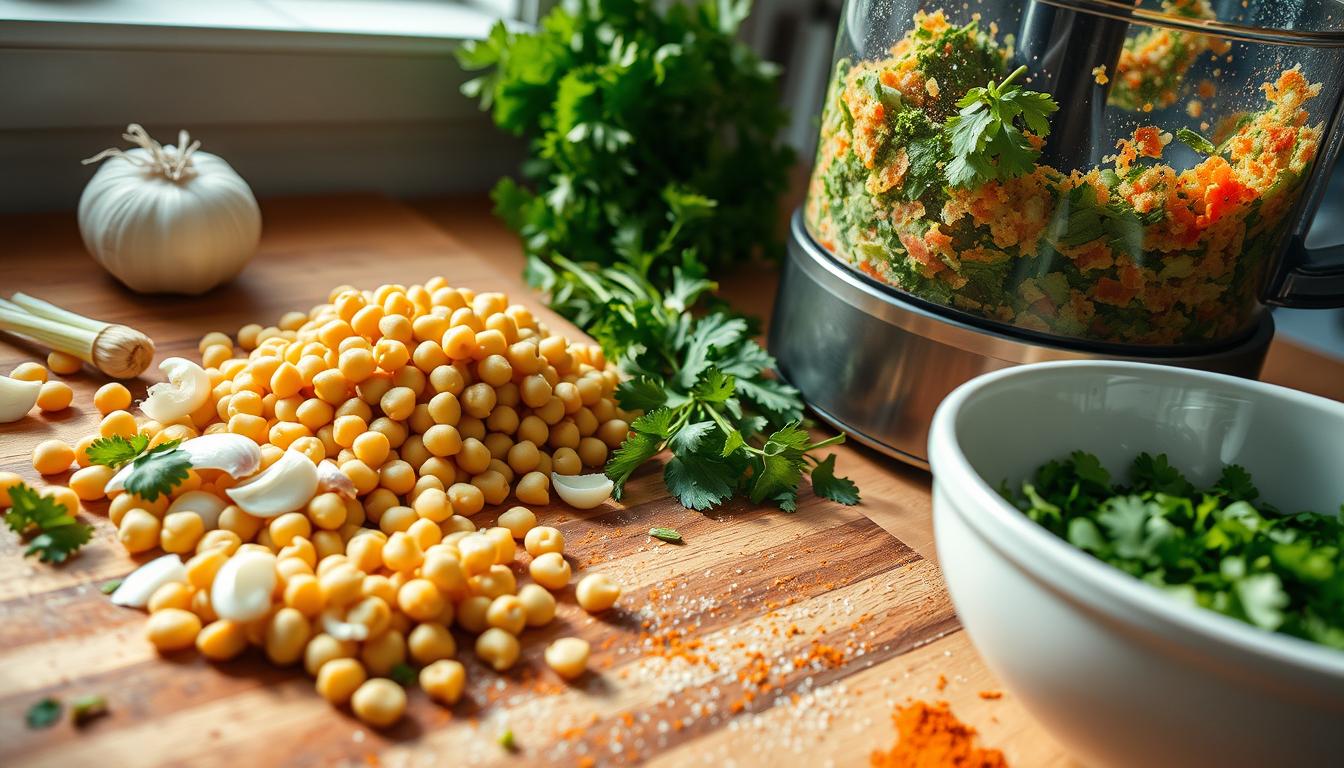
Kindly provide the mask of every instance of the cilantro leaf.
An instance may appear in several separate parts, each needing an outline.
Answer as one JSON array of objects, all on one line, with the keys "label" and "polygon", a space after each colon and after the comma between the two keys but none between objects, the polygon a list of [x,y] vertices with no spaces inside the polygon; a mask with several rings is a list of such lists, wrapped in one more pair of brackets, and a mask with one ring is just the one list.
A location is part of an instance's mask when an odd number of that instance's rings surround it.
[{"label": "cilantro leaf", "polygon": [[1252,481],[1250,474],[1242,467],[1238,465],[1227,465],[1223,470],[1215,489],[1231,500],[1253,501],[1261,494]]},{"label": "cilantro leaf", "polygon": [[118,469],[142,454],[149,446],[149,436],[142,434],[137,434],[128,439],[119,435],[98,438],[91,443],[86,451],[91,463]]},{"label": "cilantro leaf", "polygon": [[389,678],[404,688],[414,685],[417,679],[417,672],[415,668],[403,662],[396,665],[389,671]]},{"label": "cilantro leaf", "polygon": [[179,441],[169,441],[154,448],[134,460],[131,464],[132,469],[125,481],[126,490],[152,502],[162,495],[166,495],[185,480],[191,467],[189,454],[176,448]]},{"label": "cilantro leaf", "polygon": [[639,376],[621,383],[618,387],[616,393],[618,402],[623,409],[630,410],[650,410],[663,406],[666,402],[666,394],[657,381],[648,376]]},{"label": "cilantro leaf", "polygon": [[90,540],[94,528],[79,521],[52,497],[42,495],[21,482],[9,490],[11,506],[5,516],[5,522],[12,530],[27,539],[26,556],[36,556],[40,561],[50,563],[62,563]]},{"label": "cilantro leaf", "polygon": [[47,696],[31,705],[25,714],[25,721],[29,729],[42,729],[52,726],[61,719],[62,705],[59,700]]},{"label": "cilantro leaf", "polygon": [[702,511],[713,508],[729,500],[734,495],[738,474],[729,463],[697,454],[675,456],[668,461],[664,469],[664,480],[669,491],[685,508]]},{"label": "cilantro leaf", "polygon": [[655,456],[661,450],[662,444],[659,438],[643,432],[634,432],[614,451],[604,470],[605,474],[614,481],[613,498],[620,500],[623,494],[624,486],[629,477],[636,469]]},{"label": "cilantro leaf", "polygon": [[1197,152],[1207,155],[1212,155],[1216,154],[1216,147],[1211,141],[1192,129],[1182,127],[1176,131],[1176,139]]},{"label": "cilantro leaf", "polygon": [[811,471],[810,477],[814,493],[819,496],[844,505],[854,505],[859,503],[860,497],[857,486],[850,480],[844,477],[838,477],[834,474],[836,455],[831,454],[814,466]]},{"label": "cilantro leaf", "polygon": [[953,156],[944,169],[947,182],[951,187],[965,187],[996,180],[1006,180],[1032,171],[1040,153],[1023,131],[1029,131],[1041,139],[1050,133],[1048,116],[1059,108],[1048,94],[1024,90],[1012,82],[1027,69],[1023,65],[997,84],[990,82],[984,87],[972,88],[957,103],[960,111],[948,119],[944,127]]}]

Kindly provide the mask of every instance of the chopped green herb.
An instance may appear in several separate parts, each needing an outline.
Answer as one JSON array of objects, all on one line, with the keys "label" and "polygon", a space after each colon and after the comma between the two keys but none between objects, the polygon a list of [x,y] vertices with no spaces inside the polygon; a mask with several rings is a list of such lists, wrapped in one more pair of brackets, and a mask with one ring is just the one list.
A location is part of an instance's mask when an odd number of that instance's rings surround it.
[{"label": "chopped green herb", "polygon": [[1006,180],[1032,171],[1041,152],[1030,142],[1025,130],[1043,139],[1051,130],[1046,117],[1059,107],[1048,94],[1024,90],[1012,82],[1028,69],[1024,65],[1008,75],[1002,82],[971,89],[957,102],[960,112],[948,119],[944,129],[948,132],[953,157],[944,170],[951,187],[966,187],[994,180]]},{"label": "chopped green herb", "polygon": [[513,751],[517,749],[514,733],[511,729],[506,727],[501,733],[498,739],[499,744],[504,750]]},{"label": "chopped green herb", "polygon": [[389,678],[403,687],[409,687],[415,684],[418,674],[415,668],[405,663],[399,663],[392,668],[389,673]]},{"label": "chopped green herb", "polygon": [[1285,515],[1267,503],[1252,504],[1260,495],[1244,467],[1227,465],[1212,488],[1198,489],[1162,455],[1139,454],[1131,465],[1127,485],[1115,481],[1096,456],[1078,450],[1069,457],[1044,464],[1016,493],[1006,489],[1004,495],[1030,518],[1080,549],[1180,599],[1263,628],[1344,650],[1344,524],[1338,516],[1306,512]]},{"label": "chopped green herb", "polygon": [[110,595],[118,589],[122,583],[122,579],[112,579],[101,584],[99,588],[102,593],[106,595]]},{"label": "chopped green herb", "polygon": [[154,501],[161,495],[167,495],[187,478],[191,466],[189,454],[178,449],[179,440],[172,440],[157,446],[131,461],[131,471],[125,481],[125,489],[129,492],[138,495],[148,501]]},{"label": "chopped green herb", "polygon": [[62,704],[55,698],[48,697],[40,700],[32,705],[26,712],[25,719],[28,729],[43,729],[53,725],[61,718]]},{"label": "chopped green herb", "polygon": [[71,720],[76,726],[80,726],[102,715],[106,714],[108,710],[105,698],[100,695],[92,694],[79,697],[70,703]]},{"label": "chopped green herb", "polygon": [[52,497],[39,495],[37,491],[21,483],[10,489],[9,493],[12,505],[4,517],[5,522],[14,532],[27,539],[26,556],[37,556],[41,562],[60,563],[79,550],[91,537],[94,528],[79,521]]},{"label": "chopped green herb", "polygon": [[1195,131],[1186,127],[1182,127],[1176,131],[1176,139],[1185,144],[1195,151],[1208,155],[1212,155],[1216,153],[1216,147],[1211,141]]},{"label": "chopped green herb", "polygon": [[684,543],[684,540],[680,533],[674,529],[662,527],[653,527],[647,535],[671,543]]},{"label": "chopped green herb", "polygon": [[143,434],[137,434],[129,439],[118,435],[98,438],[91,443],[86,451],[91,463],[110,467],[117,469],[137,458],[147,450],[150,442],[149,437]]}]

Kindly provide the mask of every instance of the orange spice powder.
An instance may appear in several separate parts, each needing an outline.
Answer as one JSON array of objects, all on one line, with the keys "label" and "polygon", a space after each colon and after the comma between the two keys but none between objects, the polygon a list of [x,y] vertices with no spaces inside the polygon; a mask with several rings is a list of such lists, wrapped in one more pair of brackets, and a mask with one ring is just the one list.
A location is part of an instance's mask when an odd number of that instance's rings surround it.
[{"label": "orange spice powder", "polygon": [[1007,768],[1007,763],[1001,750],[976,747],[976,730],[956,719],[946,702],[931,703],[916,701],[898,709],[893,716],[899,739],[889,752],[873,751],[870,762],[873,768]]}]

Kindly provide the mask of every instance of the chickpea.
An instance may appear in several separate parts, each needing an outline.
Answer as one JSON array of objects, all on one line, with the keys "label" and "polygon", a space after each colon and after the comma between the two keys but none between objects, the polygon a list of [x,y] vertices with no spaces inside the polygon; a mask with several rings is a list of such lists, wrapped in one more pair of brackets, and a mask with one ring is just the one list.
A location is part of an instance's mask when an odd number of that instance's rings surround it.
[{"label": "chickpea", "polygon": [[458,549],[464,573],[470,576],[486,572],[490,566],[496,563],[498,549],[494,541],[483,534],[473,533],[458,542]]},{"label": "chickpea", "polygon": [[193,551],[204,534],[204,522],[200,516],[194,512],[185,511],[168,514],[164,517],[161,525],[160,538],[160,545],[165,552],[182,554]]},{"label": "chickpea", "polygon": [[388,675],[394,667],[405,662],[407,649],[403,633],[395,628],[388,630],[364,642],[360,654],[361,660],[372,675]]},{"label": "chickpea", "polygon": [[226,556],[232,556],[242,544],[241,538],[233,531],[220,528],[206,532],[197,545],[196,552],[200,553],[213,550],[219,550]]},{"label": "chickpea", "polygon": [[132,396],[129,390],[122,384],[113,382],[104,385],[97,390],[94,395],[94,405],[101,415],[106,416],[116,411],[123,411],[130,408],[132,401]]},{"label": "chickpea", "polygon": [[509,492],[509,482],[503,473],[493,469],[489,469],[472,477],[471,484],[480,490],[484,502],[493,505],[501,504],[507,497]]},{"label": "chickpea", "polygon": [[629,433],[629,424],[622,419],[610,419],[599,426],[596,436],[606,444],[609,449],[615,449],[625,440]]},{"label": "chickpea", "polygon": [[[455,396],[462,392],[466,385],[462,371],[452,365],[442,365],[437,367],[430,373],[429,380],[430,385],[436,393],[449,393]],[[439,423],[452,423],[451,420]]]},{"label": "chickpea", "polygon": [[48,413],[60,411],[69,407],[73,400],[73,391],[68,384],[58,381],[47,381],[41,385],[36,403],[37,407],[42,411]]},{"label": "chickpea", "polygon": [[536,415],[528,415],[521,420],[518,427],[515,431],[514,437],[517,442],[531,442],[535,447],[546,443],[549,438],[549,425]]},{"label": "chickpea", "polygon": [[385,566],[394,571],[410,571],[419,566],[423,560],[423,552],[415,539],[403,532],[399,531],[391,534],[382,549],[382,558]]},{"label": "chickpea", "polygon": [[408,387],[393,387],[383,394],[379,402],[380,408],[390,419],[403,420],[409,418],[415,406],[415,393]]},{"label": "chickpea", "polygon": [[488,383],[478,382],[467,387],[462,394],[461,403],[463,411],[467,414],[478,419],[485,419],[494,408],[497,402],[497,396],[495,391]]},{"label": "chickpea", "polygon": [[369,467],[381,467],[386,460],[391,449],[391,445],[387,436],[381,432],[375,431],[367,431],[355,438],[351,449],[357,458]]},{"label": "chickpea", "polygon": [[481,441],[474,438],[468,438],[462,442],[460,450],[456,456],[456,463],[467,474],[474,475],[485,472],[492,457],[487,447]]},{"label": "chickpea", "polygon": [[192,647],[202,627],[201,619],[190,611],[177,608],[168,608],[151,614],[146,626],[147,637],[159,652],[172,652]]},{"label": "chickpea", "polygon": [[387,462],[379,470],[380,485],[398,495],[403,495],[407,493],[414,487],[416,480],[415,471],[408,462],[398,459]]},{"label": "chickpea", "polygon": [[281,547],[288,546],[296,537],[308,538],[312,532],[311,522],[304,514],[296,512],[289,512],[278,516],[272,519],[268,527],[272,542]]},{"label": "chickpea", "polygon": [[421,576],[430,581],[441,591],[448,594],[458,594],[466,590],[467,585],[466,576],[458,559],[446,550],[432,548],[425,556],[421,571]]},{"label": "chickpea", "polygon": [[47,382],[49,374],[47,369],[39,363],[33,362],[24,362],[14,368],[8,377],[13,379],[38,382]]},{"label": "chickpea", "polygon": [[516,546],[513,535],[510,529],[500,526],[494,526],[481,532],[495,544],[495,564],[508,564],[514,560],[516,552]]},{"label": "chickpea", "polygon": [[458,625],[468,632],[474,634],[478,634],[484,631],[488,626],[486,619],[486,614],[493,599],[480,595],[474,595],[458,602],[456,620]]},{"label": "chickpea", "polygon": [[489,627],[476,638],[475,651],[478,658],[489,665],[497,672],[501,672],[512,667],[518,660],[521,650],[518,640],[514,635],[502,629],[495,627]]},{"label": "chickpea", "polygon": [[464,416],[459,421],[457,427],[460,435],[464,438],[471,438],[479,441],[483,441],[487,435],[487,431],[484,422],[480,419],[470,416]]},{"label": "chickpea", "polygon": [[229,505],[222,510],[217,523],[220,529],[226,530],[235,533],[240,541],[251,541],[260,529],[264,521],[245,512],[235,505]]},{"label": "chickpea", "polygon": [[532,627],[539,627],[550,623],[554,618],[556,613],[557,601],[550,591],[537,584],[527,584],[519,588],[517,595],[523,606],[526,616],[526,625]]},{"label": "chickpea", "polygon": [[397,606],[410,618],[417,621],[429,621],[439,616],[444,609],[444,599],[434,583],[425,578],[414,578],[402,585],[397,594]]},{"label": "chickpea", "polygon": [[408,648],[411,659],[422,666],[455,656],[457,651],[455,639],[444,624],[436,622],[424,622],[415,627],[410,634],[407,641]]},{"label": "chickpea", "polygon": [[505,594],[494,598],[486,613],[486,621],[489,626],[503,629],[513,635],[518,635],[527,624],[527,615],[524,605],[518,597],[514,595]]},{"label": "chickpea", "polygon": [[445,537],[450,534],[459,533],[463,534],[473,532],[477,530],[477,526],[468,518],[461,515],[454,514],[449,520],[442,524],[442,529],[445,533]]},{"label": "chickpea", "polygon": [[455,704],[461,697],[465,683],[465,671],[462,663],[449,659],[439,659],[425,666],[419,673],[419,684],[430,698],[446,705]]},{"label": "chickpea", "polygon": [[621,594],[621,588],[605,574],[595,573],[584,576],[579,582],[575,591],[576,600],[583,609],[590,613],[596,613],[604,611],[612,607]]},{"label": "chickpea", "polygon": [[105,497],[104,488],[116,471],[110,467],[101,465],[91,465],[75,471],[69,479],[69,486],[82,501],[92,501],[99,500]]},{"label": "chickpea", "polygon": [[286,581],[283,596],[283,601],[286,606],[294,609],[307,618],[311,619],[317,616],[324,608],[323,595],[319,580],[316,576],[304,572],[293,576]]},{"label": "chickpea", "polygon": [[74,450],[66,443],[57,439],[49,439],[41,442],[32,451],[32,465],[39,474],[46,475],[58,474],[67,470],[75,460]]},{"label": "chickpea", "polygon": [[198,652],[207,659],[219,662],[231,660],[242,654],[248,646],[248,639],[243,624],[228,620],[216,620],[204,626],[197,635],[194,642]]},{"label": "chickpea", "polygon": [[418,495],[413,503],[413,508],[419,517],[436,523],[440,523],[450,518],[453,513],[453,508],[445,491],[438,488],[429,488]]},{"label": "chickpea", "polygon": [[[315,496],[309,503],[307,509],[307,520],[322,530],[333,531],[340,529],[345,523],[347,519],[347,508],[343,499],[337,494],[332,491]],[[272,521],[271,527],[274,528],[277,519]],[[297,535],[309,535],[304,532]],[[276,537],[273,531],[272,538]],[[300,526],[295,530],[301,530]]]},{"label": "chickpea", "polygon": [[[318,577],[324,605],[331,607],[341,607],[349,604],[359,597],[363,574],[354,564],[344,564],[323,573]],[[349,546],[359,540],[373,537],[360,537],[360,539],[352,539]],[[381,547],[381,541],[375,540],[373,541]]]},{"label": "chickpea", "polygon": [[436,457],[458,456],[464,449],[464,442],[456,427],[446,424],[436,424],[425,431],[422,438],[425,449],[431,454]]},{"label": "chickpea", "polygon": [[153,613],[170,608],[175,608],[183,610],[189,610],[192,602],[193,592],[191,585],[180,582],[171,582],[162,585],[152,593],[146,606],[150,613]]},{"label": "chickpea", "polygon": [[571,568],[569,564],[559,552],[550,551],[536,556],[529,565],[529,573],[535,582],[553,591],[563,589],[569,582],[571,575]]},{"label": "chickpea", "polygon": [[357,651],[357,644],[352,641],[342,641],[324,633],[316,634],[308,643],[303,654],[305,671],[309,674],[316,677],[327,663],[339,659],[353,659]]},{"label": "chickpea", "polygon": [[390,726],[399,720],[405,712],[407,699],[404,689],[393,681],[383,678],[371,678],[360,684],[350,697],[351,707],[358,718],[370,726],[382,728]]},{"label": "chickpea", "polygon": [[515,495],[519,501],[530,504],[543,505],[549,504],[550,500],[549,488],[550,482],[549,476],[539,471],[533,471],[527,473],[520,479],[515,487]]},{"label": "chickpea", "polygon": [[185,564],[188,582],[193,587],[200,590],[208,590],[212,584],[218,571],[230,556],[220,549],[207,549],[190,558]]},{"label": "chickpea", "polygon": [[479,512],[484,508],[485,498],[481,489],[469,483],[454,483],[447,490],[449,501],[456,514],[467,516],[473,515]]},{"label": "chickpea", "polygon": [[570,476],[580,474],[582,470],[582,463],[576,451],[568,447],[562,447],[555,450],[552,456],[553,470],[558,474]]},{"label": "chickpea", "polygon": [[77,373],[81,370],[83,363],[80,359],[72,355],[63,352],[53,351],[47,355],[47,367],[53,372],[60,375],[71,375]]},{"label": "chickpea", "polygon": [[284,607],[275,612],[268,623],[265,635],[264,644],[266,655],[271,662],[279,666],[286,666],[299,660],[311,635],[311,629],[307,618],[299,611],[290,607]]},{"label": "chickpea", "polygon": [[377,574],[364,576],[361,588],[361,595],[365,597],[377,597],[390,606],[397,602],[397,587],[389,577]]},{"label": "chickpea", "polygon": [[571,637],[564,637],[556,640],[547,647],[544,653],[545,661],[558,675],[567,680],[572,680],[578,678],[585,672],[590,653],[590,647],[588,642],[579,638]]},{"label": "chickpea", "polygon": [[511,445],[506,456],[508,465],[514,472],[525,474],[535,470],[540,460],[540,453],[536,445],[529,440],[525,440]]},{"label": "chickpea", "polygon": [[[367,676],[363,666],[354,658],[337,658],[322,664],[317,673],[316,691],[327,701],[336,705],[342,705],[350,701],[353,695],[366,684]],[[383,681],[398,687],[390,681]],[[376,693],[368,696],[378,696]]]},{"label": "chickpea", "polygon": [[516,578],[511,569],[503,565],[497,564],[491,566],[487,572],[469,577],[468,582],[471,592],[480,595],[493,599],[503,595],[515,593],[517,588]]},{"label": "chickpea", "polygon": [[530,530],[525,536],[525,550],[535,558],[546,553],[563,553],[565,544],[565,537],[558,529],[548,526],[539,526]]},{"label": "chickpea", "polygon": [[603,441],[594,437],[584,437],[580,441],[577,453],[583,465],[590,467],[600,467],[606,464],[608,453],[608,447]]},{"label": "chickpea", "polygon": [[512,538],[521,540],[525,538],[527,532],[536,527],[537,523],[536,515],[530,510],[525,507],[515,506],[500,514],[497,521],[498,525],[510,532]]}]

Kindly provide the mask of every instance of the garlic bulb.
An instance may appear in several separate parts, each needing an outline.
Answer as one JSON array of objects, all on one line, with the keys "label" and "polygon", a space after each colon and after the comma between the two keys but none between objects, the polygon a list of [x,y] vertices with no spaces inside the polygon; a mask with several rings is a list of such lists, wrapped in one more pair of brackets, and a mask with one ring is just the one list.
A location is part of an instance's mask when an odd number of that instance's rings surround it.
[{"label": "garlic bulb", "polygon": [[143,128],[132,123],[123,138],[139,146],[130,150],[109,149],[83,162],[103,162],[81,195],[78,211],[79,226],[86,246],[96,260],[127,287],[138,292],[200,294],[236,276],[256,251],[261,229],[260,211],[247,183],[220,157],[199,151],[200,141],[191,142],[186,131],[179,133],[179,144],[163,146],[149,137]]}]

